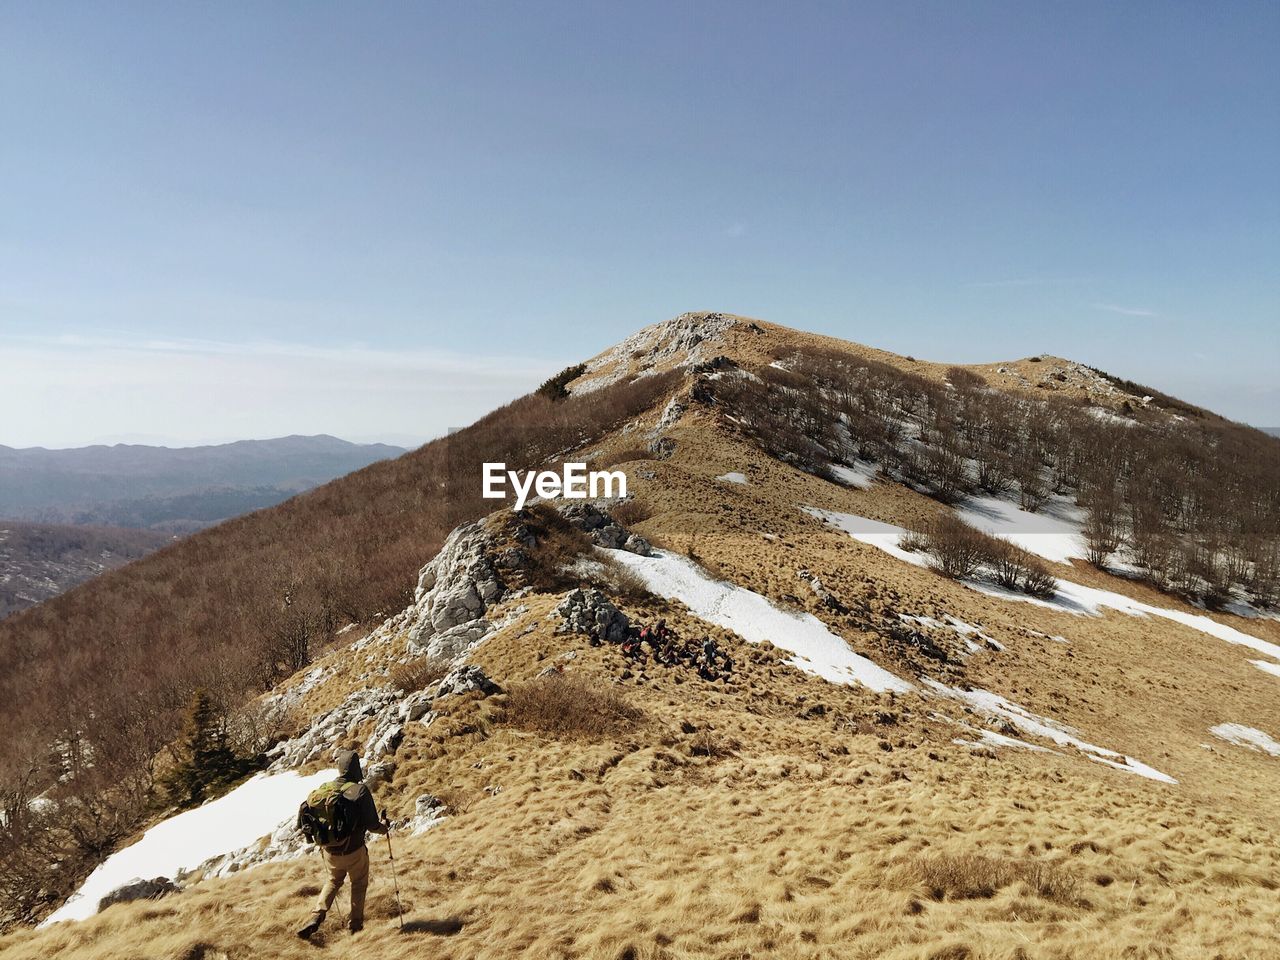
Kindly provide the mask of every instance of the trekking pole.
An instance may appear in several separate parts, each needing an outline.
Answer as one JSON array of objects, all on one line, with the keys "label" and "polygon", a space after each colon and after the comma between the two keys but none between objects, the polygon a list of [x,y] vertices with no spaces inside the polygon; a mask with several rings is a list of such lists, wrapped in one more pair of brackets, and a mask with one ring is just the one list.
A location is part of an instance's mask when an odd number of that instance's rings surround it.
[{"label": "trekking pole", "polygon": [[400,893],[398,885],[398,881],[390,835],[390,830],[388,826],[386,837],[393,878],[393,882],[397,905],[400,931],[403,931],[404,927],[403,920],[403,911],[400,898]]}]

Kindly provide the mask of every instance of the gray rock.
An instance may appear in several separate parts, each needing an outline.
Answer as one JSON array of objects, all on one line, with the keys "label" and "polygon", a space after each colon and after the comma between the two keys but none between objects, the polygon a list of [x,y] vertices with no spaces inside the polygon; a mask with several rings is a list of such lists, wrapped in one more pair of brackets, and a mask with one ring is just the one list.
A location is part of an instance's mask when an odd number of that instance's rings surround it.
[{"label": "gray rock", "polygon": [[447,809],[445,803],[437,797],[429,794],[425,794],[418,797],[415,802],[415,816],[422,817],[442,812]]},{"label": "gray rock", "polygon": [[421,719],[430,709],[435,693],[434,688],[415,692],[399,704],[398,715],[402,722],[411,722]]},{"label": "gray rock", "polygon": [[563,618],[563,623],[557,628],[556,633],[579,633],[596,636],[606,642],[619,643],[625,636],[630,620],[598,590],[579,588],[570,592],[556,608],[556,612]]},{"label": "gray rock", "polygon": [[686,405],[676,397],[672,397],[663,411],[650,436],[656,439],[677,423],[686,411]]},{"label": "gray rock", "polygon": [[478,690],[486,696],[502,692],[502,688],[492,681],[479,667],[472,665],[463,665],[454,669],[440,682],[436,694],[437,698]]},{"label": "gray rock", "polygon": [[383,716],[366,742],[364,756],[369,758],[383,756],[394,752],[402,741],[404,736],[404,726],[393,716]]},{"label": "gray rock", "polygon": [[563,517],[578,528],[588,532],[592,532],[613,522],[610,516],[593,503],[589,502],[580,502],[576,503],[568,503],[560,508],[560,512]]},{"label": "gray rock", "polygon": [[296,768],[313,761],[331,759],[335,745],[349,737],[358,725],[370,717],[378,717],[373,739],[378,741],[398,718],[399,691],[378,687],[354,691],[338,706],[316,717],[309,728],[298,736],[280,743],[269,750],[267,756],[272,760],[271,769],[276,771]]},{"label": "gray rock", "polygon": [[158,899],[171,894],[181,892],[182,888],[166,877],[158,877],[148,880],[136,879],[112,891],[100,899],[98,907],[99,912],[114,904]]},{"label": "gray rock", "polygon": [[622,549],[638,555],[647,557],[652,555],[652,545],[643,537],[636,534],[630,534],[622,545]]},{"label": "gray rock", "polygon": [[414,610],[409,628],[410,640],[420,644],[427,637],[480,618],[488,607],[503,597],[505,588],[489,556],[495,545],[493,539],[480,522],[461,525],[451,533],[439,552],[421,571],[415,594]]}]

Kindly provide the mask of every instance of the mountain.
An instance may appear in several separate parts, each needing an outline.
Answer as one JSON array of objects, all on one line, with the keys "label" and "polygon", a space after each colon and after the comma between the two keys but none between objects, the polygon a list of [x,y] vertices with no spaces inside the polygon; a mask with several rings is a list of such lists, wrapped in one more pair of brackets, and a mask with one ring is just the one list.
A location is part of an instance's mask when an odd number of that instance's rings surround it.
[{"label": "mountain", "polygon": [[46,600],[107,570],[116,568],[171,542],[174,537],[159,532],[118,528],[34,524],[0,520],[0,618]]},{"label": "mountain", "polygon": [[54,450],[0,446],[0,517],[52,523],[99,524],[187,532],[217,523],[226,518],[275,504],[297,493],[380,460],[401,455],[402,449],[381,444],[356,445],[328,435],[298,436],[184,448],[172,448],[123,444]]},{"label": "mountain", "polygon": [[1280,437],[1280,427],[1274,427],[1272,428],[1261,428],[1263,432],[1268,434],[1272,436]]},{"label": "mountain", "polygon": [[[650,327],[462,431],[278,505],[209,529],[0,623],[0,692],[6,704],[0,890],[10,920],[90,918],[11,931],[0,943],[6,957],[257,956],[307,957],[316,947],[292,936],[315,896],[318,862],[289,824],[307,785],[318,780],[335,744],[359,749],[377,800],[395,822],[396,897],[384,841],[375,845],[368,929],[348,940],[336,912],[316,940],[356,956],[615,957],[1046,957],[1267,956],[1274,952],[1280,739],[1280,443],[1262,433],[1070,360],[1046,356],[965,367],[924,361],[730,315],[694,313]],[[519,511],[480,496],[483,463],[526,469],[578,462],[627,474],[626,499],[544,500]],[[202,717],[263,772],[239,784],[177,743],[183,718]],[[98,897],[135,877],[165,877],[184,888],[159,902],[123,903],[92,917]],[[214,800],[177,817],[166,771],[175,768]],[[662,622],[675,633],[668,642],[622,647],[625,629]],[[224,820],[223,809],[254,810],[249,827]]]}]

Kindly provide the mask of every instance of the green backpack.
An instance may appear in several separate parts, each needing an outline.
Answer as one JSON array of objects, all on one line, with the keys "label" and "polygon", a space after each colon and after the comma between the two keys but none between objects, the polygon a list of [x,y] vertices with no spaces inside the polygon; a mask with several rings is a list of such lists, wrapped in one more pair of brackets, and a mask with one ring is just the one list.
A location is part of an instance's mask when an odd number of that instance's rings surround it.
[{"label": "green backpack", "polygon": [[355,803],[346,796],[344,791],[348,784],[339,779],[315,788],[300,806],[297,823],[301,831],[308,841],[323,846],[333,846],[345,842],[354,832],[358,817],[358,813]]}]

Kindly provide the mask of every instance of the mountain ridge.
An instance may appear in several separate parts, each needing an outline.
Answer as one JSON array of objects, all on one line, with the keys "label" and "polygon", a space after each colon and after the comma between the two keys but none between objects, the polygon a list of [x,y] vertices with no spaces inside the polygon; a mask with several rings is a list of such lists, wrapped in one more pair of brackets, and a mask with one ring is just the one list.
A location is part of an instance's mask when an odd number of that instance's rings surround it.
[{"label": "mountain ridge", "polygon": [[[586,362],[561,401],[531,396],[432,447],[318,489],[285,506],[211,530],[192,552],[216,584],[219,550],[252,569],[247,536],[317,553],[305,531],[333,524],[335,540],[369,545],[356,562],[360,580],[403,584],[372,595],[350,632],[330,636],[256,704],[285,707],[292,718],[276,757],[312,771],[336,735],[379,766],[378,795],[402,829],[397,857],[411,918],[454,917],[449,948],[490,956],[673,957],[787,951],[796,957],[1049,956],[1143,956],[1152,942],[1190,954],[1261,955],[1278,915],[1267,880],[1279,867],[1275,758],[1237,730],[1280,732],[1273,682],[1280,671],[1280,622],[1247,592],[1266,584],[1227,579],[1224,597],[1204,594],[1217,570],[1169,568],[1169,583],[1149,582],[1125,545],[1090,563],[1087,550],[1106,545],[1108,505],[1095,481],[1171,460],[1183,465],[1172,489],[1275,495],[1249,473],[1274,447],[1215,418],[1191,416],[1048,357],[1012,374],[919,362],[727,315],[685,315],[644,330]],[[81,925],[17,935],[14,956],[119,956],[193,948],[246,958],[268,936],[283,956],[307,956],[286,928],[310,868],[285,841],[231,856],[254,870],[194,883],[162,907],[118,906]],[[521,513],[469,500],[485,459],[527,468],[574,458],[627,471],[631,496],[577,512],[545,502]],[[711,636],[735,665],[718,678],[590,641],[579,625],[613,617],[603,600],[636,625],[664,619],[690,644]],[[985,525],[1023,552],[1000,555],[1014,586],[1002,587],[987,568],[940,574],[949,517]],[[404,491],[452,487],[437,524],[413,528],[414,551],[375,572],[406,526],[432,501]],[[493,679],[502,692],[457,687],[420,672],[433,655]],[[372,925],[350,951],[388,957],[422,949]],[[1152,537],[1215,535],[1235,512],[1187,515],[1188,529],[1158,528]],[[291,606],[306,609],[319,567],[300,571]],[[1048,597],[1023,590],[1025,571],[1041,567],[1054,582]],[[50,608],[6,636],[31,651],[31,624],[51,630]],[[217,906],[226,896],[270,905],[235,917]],[[373,916],[391,921],[394,901],[383,894]]]},{"label": "mountain ridge", "polygon": [[378,444],[353,444],[328,435],[296,436],[177,448],[134,444],[98,445],[65,449],[0,447],[0,515],[26,521],[163,528],[172,532],[187,532],[251,509],[263,507],[374,461],[404,453],[402,449]]}]

